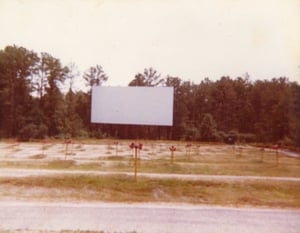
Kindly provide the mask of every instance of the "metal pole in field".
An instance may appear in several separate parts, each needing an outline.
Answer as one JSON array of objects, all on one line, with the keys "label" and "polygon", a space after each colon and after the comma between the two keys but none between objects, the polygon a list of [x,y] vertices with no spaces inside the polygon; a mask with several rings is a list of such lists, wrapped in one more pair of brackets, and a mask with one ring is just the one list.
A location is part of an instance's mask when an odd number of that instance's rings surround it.
[{"label": "metal pole in field", "polygon": [[278,149],[276,149],[276,166],[280,165],[279,164],[278,153]]},{"label": "metal pole in field", "polygon": [[138,150],[141,150],[142,148],[142,144],[140,143],[133,143],[133,141],[130,145],[130,148],[133,149],[134,149],[134,178],[136,182],[137,180],[137,169],[138,163],[137,165],[138,155]]},{"label": "metal pole in field", "polygon": [[68,152],[68,143],[65,143],[65,160],[66,160]]},{"label": "metal pole in field", "polygon": [[186,155],[188,160],[190,160],[191,151],[191,147],[192,145],[191,144],[187,144],[186,147]]},{"label": "metal pole in field", "polygon": [[280,165],[279,164],[279,162],[278,153],[279,145],[276,144],[272,146],[272,149],[275,150],[276,162],[276,166]]},{"label": "metal pole in field", "polygon": [[74,155],[73,152],[73,143],[74,142],[70,141],[70,150],[69,155]]},{"label": "metal pole in field", "polygon": [[68,152],[68,144],[71,144],[72,142],[72,140],[70,139],[65,139],[64,144],[65,142],[65,160],[66,160]]},{"label": "metal pole in field", "polygon": [[264,150],[266,149],[262,148],[261,149],[261,161],[263,161],[264,157]]},{"label": "metal pole in field", "polygon": [[18,151],[18,147],[19,145],[17,140],[16,139],[13,143],[12,148],[12,153],[14,154]]},{"label": "metal pole in field", "polygon": [[45,144],[46,144],[45,140],[42,140],[42,147],[41,148],[43,157],[45,153],[44,154],[45,148]]},{"label": "metal pole in field", "polygon": [[200,145],[198,145],[197,148],[197,155],[201,155],[200,150]]},{"label": "metal pole in field", "polygon": [[137,149],[138,149],[135,145],[135,151],[134,166],[134,176],[136,182],[137,180]]},{"label": "metal pole in field", "polygon": [[120,143],[116,142],[115,143],[116,148],[115,146],[116,151],[114,152],[116,152],[116,156],[118,156],[118,144]]},{"label": "metal pole in field", "polygon": [[169,149],[171,152],[171,164],[173,164],[174,158],[174,152],[176,149],[176,147],[175,146],[171,146]]}]

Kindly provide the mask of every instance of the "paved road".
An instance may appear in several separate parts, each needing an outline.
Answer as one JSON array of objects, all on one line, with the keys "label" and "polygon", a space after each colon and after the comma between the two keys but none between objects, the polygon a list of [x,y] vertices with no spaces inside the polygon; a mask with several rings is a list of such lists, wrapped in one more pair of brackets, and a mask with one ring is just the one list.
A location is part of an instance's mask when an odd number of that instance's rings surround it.
[{"label": "paved road", "polygon": [[292,210],[260,209],[245,209],[201,206],[186,205],[138,204],[119,204],[97,203],[58,203],[14,202],[0,202],[0,229],[12,230],[19,229],[42,230],[100,230],[112,232],[128,232],[133,231],[147,233],[197,233],[201,232],[220,233],[234,232],[241,233],[263,233],[267,232],[278,233],[299,233],[300,225],[300,211]]},{"label": "paved road", "polygon": [[[199,175],[189,174],[173,174],[151,173],[138,173],[139,178],[140,177],[156,178],[163,179],[170,179],[172,178],[190,180],[234,180],[232,181],[239,180],[264,180],[285,181],[289,181],[300,182],[300,177],[277,177],[255,176],[243,176],[221,175],[205,175],[197,174]],[[111,174],[132,176],[134,172],[111,172],[93,171],[71,170],[60,170],[38,169],[18,169],[4,168],[0,170],[0,177],[17,177],[36,176],[59,175],[69,175],[73,174],[84,175],[111,175]]]}]

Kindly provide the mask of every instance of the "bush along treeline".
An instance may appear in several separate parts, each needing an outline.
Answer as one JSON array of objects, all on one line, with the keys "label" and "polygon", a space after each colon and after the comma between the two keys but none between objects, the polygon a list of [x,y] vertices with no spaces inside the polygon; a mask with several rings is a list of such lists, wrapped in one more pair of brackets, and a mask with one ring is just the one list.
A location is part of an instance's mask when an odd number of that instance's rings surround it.
[{"label": "bush along treeline", "polygon": [[[5,47],[0,53],[0,138],[17,138],[21,140],[41,139],[46,137],[57,138],[86,138],[90,137],[101,138],[152,139],[207,141],[225,141],[229,136],[242,142],[281,143],[287,145],[300,147],[300,87],[298,83],[289,81],[286,77],[274,78],[270,81],[264,80],[251,81],[248,77],[244,78],[240,77],[233,79],[227,76],[221,77],[217,82],[206,78],[198,84],[172,76],[162,77],[154,68],[149,68],[135,75],[128,86],[174,86],[174,110],[172,127],[160,126],[143,126],[121,125],[95,124],[90,123],[91,99],[91,86],[96,85],[101,85],[109,79],[100,65],[92,66],[80,76],[74,64],[63,66],[59,59],[53,57],[47,53],[37,53],[15,45]],[[73,85],[76,77],[82,78],[88,87],[87,91],[73,91]]]}]

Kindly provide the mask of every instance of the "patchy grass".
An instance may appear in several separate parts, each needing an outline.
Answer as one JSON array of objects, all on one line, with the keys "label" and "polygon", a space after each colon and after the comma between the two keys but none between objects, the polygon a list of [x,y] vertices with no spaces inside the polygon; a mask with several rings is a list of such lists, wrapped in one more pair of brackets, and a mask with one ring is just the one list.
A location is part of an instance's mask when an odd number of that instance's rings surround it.
[{"label": "patchy grass", "polygon": [[119,161],[123,161],[127,159],[126,157],[122,156],[113,155],[111,156],[103,157],[99,157],[99,160],[104,160]]},{"label": "patchy grass", "polygon": [[75,163],[77,163],[73,160],[55,160],[48,162],[48,163],[46,167],[50,169],[62,169],[73,168],[75,167]]},{"label": "patchy grass", "polygon": [[105,165],[105,163],[101,162],[96,162],[98,163],[92,162],[94,163],[84,163],[79,165],[79,166],[75,166],[76,170],[78,168],[76,167],[80,167],[80,170],[93,171],[99,171],[103,170],[103,168]]},{"label": "patchy grass", "polygon": [[[277,163],[276,155],[275,151],[265,150],[263,154],[259,148],[249,147],[244,147],[241,151],[240,147],[228,146],[220,144],[206,144],[192,143],[190,158],[186,154],[186,142],[157,141],[145,141],[141,151],[138,172],[157,173],[186,174],[228,175],[246,176],[261,176],[300,177],[300,158],[289,157],[279,154]],[[28,155],[31,161],[25,160],[21,153],[12,154],[11,150],[6,148],[4,143],[3,155],[5,159],[12,159],[0,161],[0,167],[21,168],[52,169],[67,169],[107,171],[120,171],[131,172],[133,169],[132,151],[128,147],[130,141],[124,141],[118,144],[118,153],[116,153],[116,147],[110,140],[102,141],[90,141],[78,142],[71,151],[66,157],[66,162],[62,161],[65,156],[65,149],[64,145],[57,147],[54,143],[48,144],[53,147],[47,151],[47,159],[41,155]],[[171,165],[169,146],[174,144],[177,149],[174,154],[174,163]],[[61,160],[48,161],[53,156],[61,155]],[[18,148],[24,148],[25,143],[19,145]],[[89,156],[98,154],[102,156],[97,157]],[[77,152],[81,150],[87,150],[83,153]],[[26,153],[26,146],[22,152]],[[41,145],[36,144],[37,148]],[[44,154],[39,151],[38,154]],[[10,146],[16,144],[8,144]],[[101,148],[96,148],[101,145]],[[72,151],[76,152],[76,155]]]},{"label": "patchy grass", "polygon": [[52,146],[52,144],[43,144],[42,143],[41,150],[45,151],[43,150],[47,150],[51,148]]},{"label": "patchy grass", "polygon": [[[278,208],[300,208],[300,186],[299,182],[285,181],[265,181],[261,180],[251,181],[230,181],[208,180],[194,181],[175,179],[164,179],[138,178],[137,183],[132,176],[116,175],[98,176],[94,175],[63,175],[59,176],[15,178],[0,178],[0,187],[5,188],[6,195],[9,195],[9,189],[15,198],[33,198],[51,200],[76,200],[120,202],[172,202],[214,205],[235,206],[274,207]],[[35,189],[43,189],[44,191],[33,195],[26,194],[27,190],[32,194]],[[61,191],[57,196],[57,190]]]},{"label": "patchy grass", "polygon": [[115,147],[112,145],[107,145],[106,148],[106,150],[115,150]]},{"label": "patchy grass", "polygon": [[205,162],[183,161],[175,161],[172,165],[171,162],[166,160],[156,161],[142,161],[139,170],[141,172],[164,173],[191,174],[196,174],[219,175],[237,175],[241,176],[245,175],[250,176],[265,176],[300,177],[300,167],[299,160],[294,159],[295,163],[293,164],[279,164],[278,166],[275,164],[256,161],[251,161],[242,163],[240,162],[220,162],[216,161],[215,163]]},{"label": "patchy grass", "polygon": [[46,158],[46,155],[42,154],[37,154],[32,156],[28,157],[31,159],[42,159]]},{"label": "patchy grass", "polygon": [[[138,172],[156,173],[187,174],[225,175],[250,176],[292,177],[300,177],[300,159],[283,156],[279,156],[279,163],[277,166],[275,159],[271,154],[262,161],[259,155],[252,154],[245,156],[240,156],[236,157],[225,154],[221,155],[209,155],[193,156],[188,160],[185,155],[176,156],[172,165],[169,156],[145,160],[143,158],[138,161]],[[110,155],[99,157],[87,163],[76,163],[75,157],[72,157],[72,159],[62,160],[44,161],[40,155],[32,158],[32,161],[0,161],[0,167],[48,169],[69,169],[86,170],[109,171],[118,171],[131,172],[133,168],[134,162],[131,155],[123,156]],[[98,166],[100,162],[102,165]]]}]

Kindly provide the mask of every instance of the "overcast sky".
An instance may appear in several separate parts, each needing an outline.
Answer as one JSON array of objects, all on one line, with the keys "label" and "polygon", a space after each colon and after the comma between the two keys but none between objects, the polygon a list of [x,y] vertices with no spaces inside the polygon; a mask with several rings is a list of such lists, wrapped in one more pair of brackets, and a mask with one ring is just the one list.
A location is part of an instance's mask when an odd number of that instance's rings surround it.
[{"label": "overcast sky", "polygon": [[274,77],[286,76],[292,81],[300,81],[300,0],[142,0],[0,0],[0,48],[15,44],[37,52],[48,52],[53,56],[60,59],[64,66],[73,61],[82,72],[97,64],[101,65],[109,77],[108,85],[118,85],[125,86],[133,79],[136,73],[143,72],[144,68],[153,67],[164,77],[168,75],[175,76],[198,83],[206,77],[215,80],[226,74],[233,78],[240,76],[244,77],[247,71],[251,80],[264,79],[270,79]]}]

